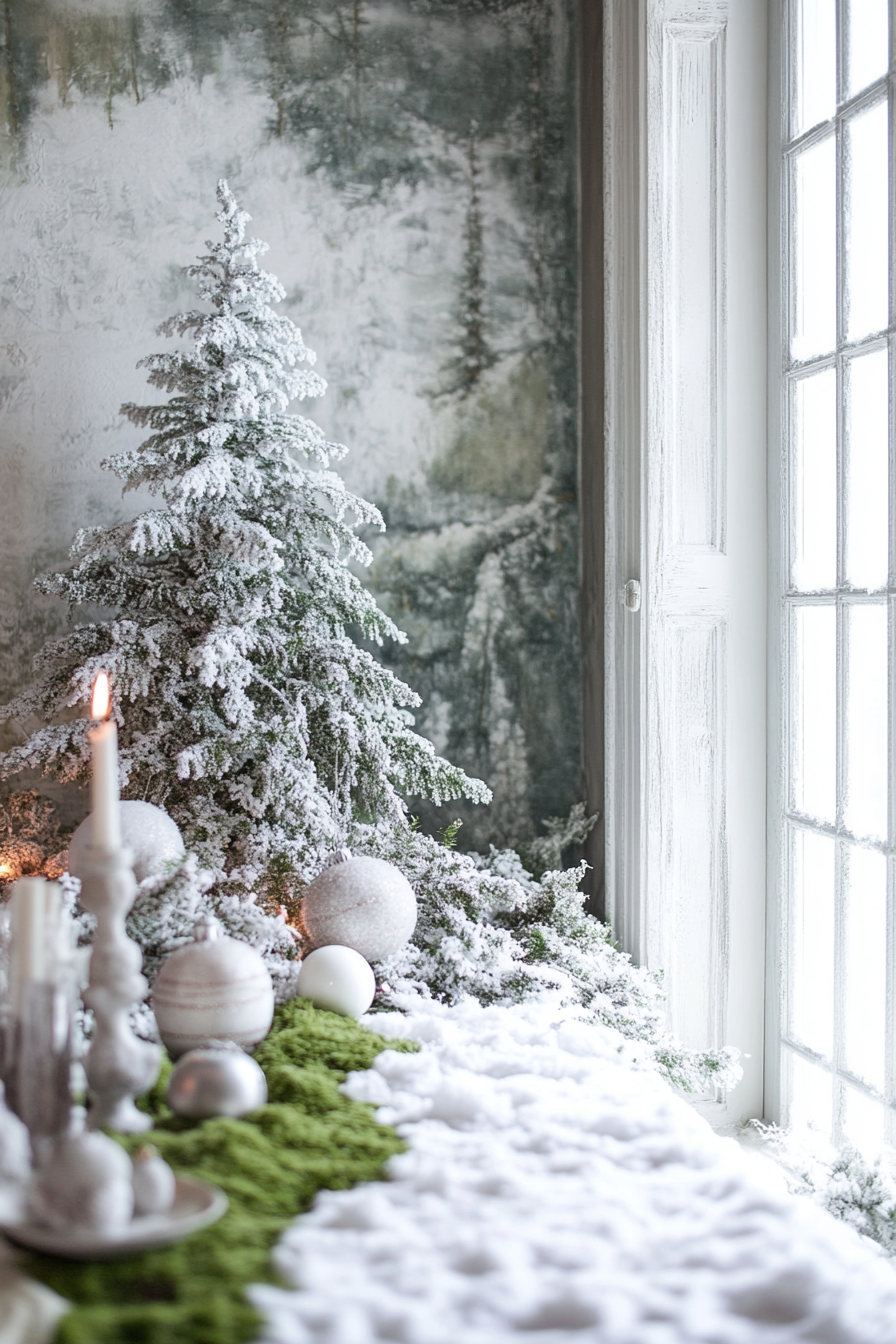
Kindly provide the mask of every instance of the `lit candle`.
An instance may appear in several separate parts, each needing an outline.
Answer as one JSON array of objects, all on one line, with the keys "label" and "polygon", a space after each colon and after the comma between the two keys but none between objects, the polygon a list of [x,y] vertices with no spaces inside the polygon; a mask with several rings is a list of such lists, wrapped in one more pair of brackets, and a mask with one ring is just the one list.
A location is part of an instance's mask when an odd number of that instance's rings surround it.
[{"label": "lit candle", "polygon": [[117,850],[121,845],[118,772],[118,744],[116,723],[110,718],[111,700],[108,675],[100,671],[94,684],[91,709],[92,718],[105,720],[88,732],[92,755],[91,807],[91,842],[93,847],[106,851]]}]

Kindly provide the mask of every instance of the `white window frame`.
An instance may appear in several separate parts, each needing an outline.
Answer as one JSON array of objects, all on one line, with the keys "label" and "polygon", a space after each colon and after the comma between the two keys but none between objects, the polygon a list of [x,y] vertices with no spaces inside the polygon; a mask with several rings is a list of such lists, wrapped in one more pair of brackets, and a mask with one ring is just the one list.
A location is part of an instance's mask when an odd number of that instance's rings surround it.
[{"label": "white window frame", "polygon": [[[729,674],[716,744],[722,754],[718,772],[727,828],[722,848],[728,874],[701,896],[718,921],[717,945],[728,953],[722,974],[701,973],[724,1040],[750,1053],[746,1079],[727,1105],[709,1101],[704,1108],[719,1125],[752,1115],[787,1123],[789,1103],[781,1044],[786,1023],[788,888],[785,824],[788,806],[787,643],[781,620],[787,606],[788,514],[784,460],[784,355],[789,341],[782,204],[782,112],[789,100],[783,56],[785,0],[604,0],[605,455],[606,853],[607,912],[618,938],[638,963],[682,973],[681,932],[670,895],[675,828],[663,830],[667,796],[657,785],[681,704],[669,712],[656,688],[662,681],[662,621],[669,613],[663,516],[664,455],[675,434],[665,393],[671,368],[668,344],[676,339],[663,314],[678,264],[666,206],[682,170],[669,151],[669,44],[691,31],[725,44],[722,79],[724,199],[719,230],[725,261],[714,319],[722,322],[719,374],[727,383],[728,536],[749,528],[755,541],[767,532],[767,586],[758,598],[748,570],[758,562],[755,545],[742,547],[728,574],[724,598],[700,607],[695,590],[676,594],[687,621],[701,614],[731,632],[765,631],[761,673],[767,704],[743,712]],[[896,1139],[896,635],[896,535],[891,521],[889,597],[890,692],[890,810],[887,953],[889,970],[888,1139]],[[738,423],[751,398],[768,408],[763,430]],[[677,1021],[674,993],[669,1025],[688,1041],[687,1014]],[[763,739],[761,772],[744,732]],[[891,408],[891,489],[896,472]],[[765,872],[749,861],[752,842]],[[890,88],[891,153],[896,144]]]},{"label": "white window frame", "polygon": [[[844,1142],[842,1091],[847,1086],[874,1097],[874,1090],[846,1069],[840,1004],[844,1001],[843,935],[845,907],[842,879],[843,845],[855,840],[842,819],[845,745],[842,664],[844,641],[844,607],[865,595],[851,592],[844,581],[843,400],[838,394],[838,570],[836,591],[838,684],[837,747],[837,822],[828,827],[792,813],[788,762],[792,713],[788,689],[791,684],[789,614],[800,596],[788,596],[791,507],[788,492],[790,437],[787,387],[795,369],[808,371],[816,365],[836,367],[839,392],[847,357],[887,346],[890,351],[890,490],[896,478],[893,419],[893,323],[884,338],[873,336],[849,344],[844,338],[844,242],[839,211],[844,179],[842,151],[844,121],[851,113],[878,99],[884,86],[889,107],[892,203],[894,95],[892,58],[888,75],[839,106],[834,118],[795,138],[784,123],[793,100],[794,6],[787,0],[770,0],[769,205],[770,298],[769,351],[769,517],[777,523],[770,531],[769,646],[769,824],[767,976],[769,985],[766,1040],[766,1115],[784,1124],[790,1120],[789,1060],[798,1055],[831,1075],[833,1100],[830,1130],[834,1143]],[[792,296],[787,251],[791,222],[788,198],[788,165],[792,146],[817,141],[834,127],[837,139],[838,251],[838,329],[835,355],[794,365],[789,351]],[[833,836],[836,848],[834,989],[835,1003],[833,1056],[828,1067],[788,1035],[790,968],[791,885],[787,832],[790,823],[806,831]],[[888,735],[889,837],[881,845],[859,839],[859,843],[887,854],[887,1051],[884,1108],[887,1143],[896,1144],[896,817],[896,681],[896,558],[892,499],[890,513],[888,605],[889,688]],[[846,25],[846,0],[837,0],[837,19],[842,33]]]}]

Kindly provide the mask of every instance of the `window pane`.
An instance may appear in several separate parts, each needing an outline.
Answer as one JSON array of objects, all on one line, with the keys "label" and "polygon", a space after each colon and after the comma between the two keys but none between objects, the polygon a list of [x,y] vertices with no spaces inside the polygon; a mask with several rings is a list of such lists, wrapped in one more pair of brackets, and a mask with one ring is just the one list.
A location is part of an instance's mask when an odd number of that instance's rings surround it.
[{"label": "window pane", "polygon": [[833,350],[836,337],[836,224],[835,144],[832,136],[798,154],[794,166],[795,188],[794,248],[795,326],[792,343],[793,358],[801,360]]},{"label": "window pane", "polygon": [[888,66],[889,38],[888,9],[887,0],[850,0],[849,9],[848,44],[848,90],[850,95],[857,93],[886,73]]},{"label": "window pane", "polygon": [[837,458],[836,373],[832,368],[798,381],[794,389],[794,525],[792,579],[793,587],[802,591],[833,589],[836,584],[837,558]]},{"label": "window pane", "polygon": [[888,436],[888,357],[886,349],[850,361],[848,365],[847,458],[846,506],[847,518],[846,545],[846,576],[852,587],[871,589],[886,587],[888,575],[888,503],[889,497]]},{"label": "window pane", "polygon": [[829,1073],[794,1054],[792,1058],[792,1073],[789,1121],[796,1126],[809,1126],[829,1139],[831,1134],[832,1100],[832,1079]]},{"label": "window pane", "polygon": [[846,191],[846,246],[848,338],[853,341],[887,327],[889,304],[888,264],[888,143],[887,104],[882,102],[846,124],[846,133],[848,173]]},{"label": "window pane", "polygon": [[887,608],[883,604],[850,606],[847,610],[847,782],[844,817],[847,827],[858,835],[885,839],[887,832],[887,669]]},{"label": "window pane", "polygon": [[843,1137],[847,1143],[857,1148],[867,1158],[872,1159],[881,1153],[884,1145],[884,1111],[882,1105],[852,1088],[845,1086],[844,1093]]},{"label": "window pane", "polygon": [[836,101],[836,0],[796,0],[796,100],[794,134],[798,135],[834,114]]},{"label": "window pane", "polygon": [[846,1067],[849,1071],[883,1091],[885,1081],[886,969],[887,959],[886,860],[882,854],[850,846],[845,867],[845,990],[844,1013]]},{"label": "window pane", "polygon": [[816,1052],[830,1058],[833,1051],[834,958],[834,842],[831,838],[800,831],[793,831],[793,913],[791,954],[792,996],[790,1008],[790,1030],[792,1037]]},{"label": "window pane", "polygon": [[794,740],[793,745],[793,798],[796,809],[805,814],[833,824],[836,819],[836,615],[834,606],[799,607],[795,614],[795,665],[793,683]]}]

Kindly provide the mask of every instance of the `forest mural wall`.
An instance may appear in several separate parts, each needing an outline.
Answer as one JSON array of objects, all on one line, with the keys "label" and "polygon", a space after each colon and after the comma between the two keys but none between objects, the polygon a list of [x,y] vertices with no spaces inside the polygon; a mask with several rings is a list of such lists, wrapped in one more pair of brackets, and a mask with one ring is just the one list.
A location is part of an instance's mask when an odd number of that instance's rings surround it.
[{"label": "forest mural wall", "polygon": [[117,413],[122,401],[149,399],[137,359],[166,345],[153,331],[169,313],[192,304],[191,285],[180,272],[214,233],[214,183],[225,175],[271,248],[265,262],[288,287],[284,311],[299,324],[331,389],[309,413],[352,450],[341,468],[350,488],[380,505],[389,531],[369,538],[376,558],[365,579],[410,639],[380,655],[424,697],[416,723],[446,755],[494,788],[493,806],[421,811],[428,827],[463,816],[466,847],[517,841],[581,796],[581,681],[579,647],[577,462],[576,13],[571,0],[0,0],[0,695],[4,700],[29,678],[33,654],[66,614],[30,588],[34,574],[62,562],[78,527],[109,523],[140,506],[98,464],[140,437]]}]

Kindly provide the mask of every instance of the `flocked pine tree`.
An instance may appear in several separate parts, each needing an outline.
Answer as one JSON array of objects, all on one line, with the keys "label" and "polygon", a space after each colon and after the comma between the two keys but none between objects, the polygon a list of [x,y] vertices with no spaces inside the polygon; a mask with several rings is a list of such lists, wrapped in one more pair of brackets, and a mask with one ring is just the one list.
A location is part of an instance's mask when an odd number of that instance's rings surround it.
[{"label": "flocked pine tree", "polygon": [[345,454],[313,421],[286,411],[292,400],[321,396],[326,387],[295,325],[270,307],[285,296],[281,284],[255,261],[267,245],[244,237],[248,217],[222,180],[217,192],[225,238],[187,270],[207,307],[168,319],[159,334],[192,337],[187,349],[145,358],[150,384],[172,395],[160,405],[122,407],[130,421],[153,432],[138,448],[105,462],[131,490],[146,485],[163,505],[115,526],[79,532],[73,547],[74,567],[38,581],[44,592],[118,611],[109,621],[82,625],[45,648],[37,663],[42,678],[0,713],[19,721],[37,713],[49,724],[0,758],[3,776],[34,764],[63,780],[86,780],[90,770],[84,718],[59,720],[85,702],[98,669],[111,673],[120,738],[123,794],[162,804],[180,825],[188,845],[221,879],[245,890],[283,873],[311,876],[354,819],[400,824],[408,792],[439,801],[460,796],[487,802],[490,791],[441,758],[411,727],[418,697],[352,638],[405,640],[348,566],[371,558],[354,527],[383,525],[378,509],[349,492],[329,463]]}]

